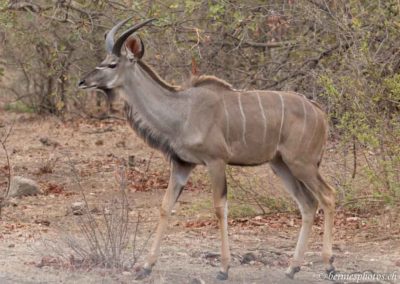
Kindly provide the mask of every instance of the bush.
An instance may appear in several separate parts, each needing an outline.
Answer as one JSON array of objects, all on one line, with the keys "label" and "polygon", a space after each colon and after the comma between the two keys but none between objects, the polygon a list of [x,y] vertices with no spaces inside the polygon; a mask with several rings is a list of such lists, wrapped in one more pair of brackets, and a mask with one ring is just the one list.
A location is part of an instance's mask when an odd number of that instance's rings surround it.
[{"label": "bush", "polygon": [[399,2],[394,0],[383,1],[307,0],[263,1],[172,1],[53,1],[41,0],[34,3],[22,1],[1,2],[0,34],[4,35],[2,54],[6,61],[6,71],[17,68],[19,72],[14,84],[6,89],[23,101],[29,108],[39,112],[49,112],[59,115],[83,101],[82,96],[77,95],[76,84],[81,74],[96,65],[104,55],[103,35],[116,21],[134,15],[134,23],[153,16],[159,20],[155,24],[139,31],[146,46],[146,59],[166,79],[176,83],[187,79],[193,58],[197,63],[200,73],[216,74],[234,84],[235,88],[292,90],[304,93],[307,97],[321,101],[326,107],[331,119],[333,136],[340,139],[340,152],[355,154],[353,171],[349,173],[352,179],[357,174],[365,174],[374,190],[389,200],[397,200],[399,195],[399,157],[400,61],[398,46],[400,35],[397,18],[400,12]]}]

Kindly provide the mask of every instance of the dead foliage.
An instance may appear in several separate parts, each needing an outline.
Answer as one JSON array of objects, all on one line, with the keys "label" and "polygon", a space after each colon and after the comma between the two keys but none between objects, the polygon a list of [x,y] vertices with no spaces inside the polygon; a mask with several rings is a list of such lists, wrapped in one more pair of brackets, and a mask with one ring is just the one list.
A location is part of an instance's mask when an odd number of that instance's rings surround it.
[{"label": "dead foliage", "polygon": [[152,171],[144,171],[136,167],[128,170],[127,176],[129,189],[133,191],[143,191],[141,192],[149,191],[155,189],[166,188],[168,185],[168,177],[166,172]]},{"label": "dead foliage", "polygon": [[63,186],[61,185],[56,184],[52,183],[48,183],[46,187],[43,192],[45,195],[54,194],[58,195],[59,194],[65,194],[65,190]]}]

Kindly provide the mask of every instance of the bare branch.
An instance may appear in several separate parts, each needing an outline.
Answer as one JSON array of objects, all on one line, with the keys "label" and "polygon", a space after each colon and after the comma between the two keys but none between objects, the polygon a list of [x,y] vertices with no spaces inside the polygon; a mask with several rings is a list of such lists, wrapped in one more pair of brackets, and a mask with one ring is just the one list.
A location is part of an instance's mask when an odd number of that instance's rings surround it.
[{"label": "bare branch", "polygon": [[11,182],[11,167],[10,160],[6,145],[7,141],[11,134],[14,126],[14,122],[13,122],[8,130],[9,131],[6,131],[2,138],[0,140],[0,144],[5,154],[6,158],[6,163],[8,170],[7,177],[8,181],[7,182],[7,186],[5,191],[2,197],[0,197],[0,217],[1,219],[2,208],[4,204],[4,202],[7,197],[9,193]]}]

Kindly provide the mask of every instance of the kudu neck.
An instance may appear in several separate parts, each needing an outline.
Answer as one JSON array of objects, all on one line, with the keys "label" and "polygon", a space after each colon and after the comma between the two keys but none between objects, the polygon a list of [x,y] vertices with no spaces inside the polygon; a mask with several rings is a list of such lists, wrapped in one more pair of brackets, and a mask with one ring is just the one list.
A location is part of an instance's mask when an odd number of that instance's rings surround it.
[{"label": "kudu neck", "polygon": [[122,88],[125,99],[132,112],[136,113],[135,118],[141,120],[153,131],[172,139],[180,130],[182,125],[186,120],[188,112],[186,107],[186,103],[187,98],[178,92],[178,88],[168,84],[164,81],[149,67],[144,63],[138,61],[137,65],[126,73],[125,83]]}]

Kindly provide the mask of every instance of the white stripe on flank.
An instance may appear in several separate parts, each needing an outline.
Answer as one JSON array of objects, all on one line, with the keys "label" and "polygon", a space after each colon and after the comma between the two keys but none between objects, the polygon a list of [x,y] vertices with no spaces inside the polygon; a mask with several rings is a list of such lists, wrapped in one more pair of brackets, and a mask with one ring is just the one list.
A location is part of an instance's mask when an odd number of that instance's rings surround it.
[{"label": "white stripe on flank", "polygon": [[248,146],[247,145],[247,143],[245,138],[246,130],[246,119],[245,114],[243,110],[243,107],[241,101],[241,94],[238,94],[238,98],[240,111],[242,116],[242,122],[243,126],[242,131],[242,137],[244,145]]},{"label": "white stripe on flank", "polygon": [[307,114],[304,101],[306,98],[304,97],[301,99],[302,103],[303,110],[304,116],[304,121],[302,130],[301,135],[299,146],[300,145],[302,144],[302,142],[304,136],[307,120]]},{"label": "white stripe on flank", "polygon": [[265,142],[267,130],[267,120],[265,114],[264,109],[262,105],[259,93],[257,91],[257,95],[259,106],[260,108],[263,121],[264,130],[263,133],[263,145]]},{"label": "white stripe on flank", "polygon": [[229,145],[230,128],[229,121],[229,115],[226,105],[225,100],[225,96],[223,93],[222,97],[225,114],[226,120],[226,138]]},{"label": "white stripe on flank", "polygon": [[308,139],[307,148],[310,147],[310,143],[311,144],[314,137],[316,128],[318,123],[317,114],[314,106],[310,101],[309,105],[310,104],[313,111],[315,115],[315,122],[313,126],[313,129],[312,134],[309,140]]},{"label": "white stripe on flank", "polygon": [[276,147],[277,149],[280,143],[282,130],[283,129],[284,117],[284,101],[282,96],[279,92],[275,92],[279,95],[281,102],[281,121],[279,133],[277,147]]}]

